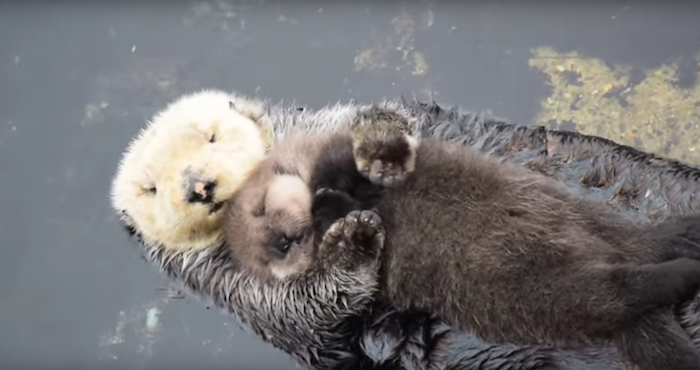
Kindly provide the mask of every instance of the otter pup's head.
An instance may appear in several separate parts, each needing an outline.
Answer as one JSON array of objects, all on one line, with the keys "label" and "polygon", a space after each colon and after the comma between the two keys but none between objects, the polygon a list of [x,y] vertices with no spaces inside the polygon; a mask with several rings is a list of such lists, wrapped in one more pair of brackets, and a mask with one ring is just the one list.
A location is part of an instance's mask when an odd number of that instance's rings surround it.
[{"label": "otter pup's head", "polygon": [[419,142],[419,136],[413,133],[413,128],[417,126],[417,119],[398,109],[375,106],[361,108],[352,124],[351,134],[353,141],[353,153],[357,169],[374,183],[390,187],[403,183],[408,175],[415,170],[416,153]]},{"label": "otter pup's head", "polygon": [[266,134],[271,128],[265,114],[263,102],[250,100],[223,92],[208,90],[181,97],[155,116],[144,130],[133,140],[124,154],[112,184],[112,205],[119,212],[126,227],[147,245],[158,245],[172,252],[205,248],[221,244],[222,203],[235,192],[250,172],[266,156]]},{"label": "otter pup's head", "polygon": [[247,180],[227,203],[224,226],[226,244],[241,267],[260,277],[281,279],[304,272],[312,265],[317,252],[316,248],[320,238],[333,221],[345,215],[348,207],[336,201],[329,200],[327,194],[319,196],[313,187],[311,179],[317,157],[328,150],[323,148],[328,145],[327,136],[319,135],[310,136],[300,133],[277,143],[275,147],[251,174]]},{"label": "otter pup's head", "polygon": [[312,196],[310,189],[298,175],[276,173],[272,171],[262,171],[255,174],[230,201],[230,206],[226,216],[225,231],[226,243],[229,247],[235,260],[239,262],[241,267],[260,277],[281,279],[304,271],[310,266],[314,251],[314,239],[313,224],[311,212]]}]

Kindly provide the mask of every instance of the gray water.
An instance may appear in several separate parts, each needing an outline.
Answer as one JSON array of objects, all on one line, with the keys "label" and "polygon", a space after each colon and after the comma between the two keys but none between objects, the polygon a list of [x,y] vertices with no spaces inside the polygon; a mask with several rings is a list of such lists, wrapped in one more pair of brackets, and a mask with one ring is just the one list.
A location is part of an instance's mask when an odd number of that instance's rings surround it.
[{"label": "gray water", "polygon": [[[293,361],[252,335],[241,332],[231,318],[195,299],[168,300],[160,288],[168,285],[151,266],[139,258],[136,247],[127,240],[110,209],[108,193],[119,155],[147,118],[173,97],[199,88],[213,87],[288,101],[294,100],[317,108],[334,101],[368,101],[405,94],[463,105],[467,109],[491,109],[495,114],[525,123],[533,122],[551,90],[542,75],[528,66],[534,48],[548,46],[562,52],[577,51],[589,58],[651,70],[673,59],[680,60],[678,89],[693,88],[698,71],[692,57],[700,50],[699,8],[679,2],[660,5],[614,2],[549,2],[468,2],[376,2],[247,1],[199,3],[154,1],[146,2],[17,1],[0,3],[0,241],[3,256],[0,260],[0,360],[2,364],[57,368],[109,367],[128,369],[193,366],[210,368],[295,369]],[[161,310],[158,327],[146,326],[149,309]]]}]

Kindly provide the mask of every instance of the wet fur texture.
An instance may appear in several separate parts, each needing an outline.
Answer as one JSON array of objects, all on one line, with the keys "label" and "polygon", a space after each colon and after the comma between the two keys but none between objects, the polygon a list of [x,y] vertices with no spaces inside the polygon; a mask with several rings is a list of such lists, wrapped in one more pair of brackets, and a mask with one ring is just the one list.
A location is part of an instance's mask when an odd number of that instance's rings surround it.
[{"label": "wet fur texture", "polygon": [[[156,131],[169,132],[158,140],[171,150],[188,136],[180,131],[160,131],[171,123],[168,119],[154,121],[129,145],[113,183],[113,207],[147,259],[164,274],[190,292],[234,314],[244,326],[312,369],[399,369],[532,370],[537,369],[624,370],[618,352],[606,345],[577,350],[544,346],[523,346],[487,343],[464,331],[456,330],[428,312],[398,310],[390,305],[371,302],[369,311],[365,309],[371,298],[366,296],[367,288],[352,276],[317,276],[311,281],[289,279],[272,285],[241,271],[232,261],[229,249],[220,243],[221,229],[198,230],[191,241],[186,227],[203,216],[182,205],[180,196],[172,198],[173,206],[152,207],[147,198],[114,194],[133,191],[135,183],[131,181],[154,167],[181,167],[186,160],[187,149],[178,157],[163,156],[156,142],[146,138]],[[513,124],[486,113],[474,113],[438,105],[400,99],[381,102],[376,105],[403,110],[416,119],[414,130],[421,137],[435,137],[472,147],[490,156],[520,165],[556,179],[582,198],[605,200],[622,215],[641,224],[653,224],[670,216],[699,212],[696,198],[700,196],[700,171],[682,164],[664,160],[600,138]],[[354,103],[332,105],[316,111],[294,104],[256,101],[274,124],[274,136],[282,139],[296,128],[315,133],[342,131],[351,124],[361,105]],[[677,316],[688,334],[698,340],[698,299],[683,306]],[[211,104],[220,99],[207,98],[194,105],[187,105],[187,115],[207,126]],[[162,222],[142,222],[129,214],[150,211],[149,216]],[[175,177],[163,179],[171,186],[181,184]],[[173,233],[165,237],[157,237],[162,233]],[[325,302],[337,302],[331,307]],[[208,96],[206,92],[194,96]]]},{"label": "wet fur texture", "polygon": [[319,187],[329,187],[355,196],[354,203],[363,208],[375,208],[382,217],[388,235],[382,265],[380,297],[400,309],[415,309],[437,313],[457,328],[469,331],[488,341],[527,344],[542,342],[556,345],[597,344],[609,340],[636,362],[639,369],[700,369],[700,358],[690,340],[672,319],[674,306],[692,297],[700,281],[699,261],[687,259],[700,257],[700,217],[669,220],[653,229],[639,228],[595,203],[576,200],[550,181],[516,166],[501,164],[458,146],[426,138],[417,150],[415,171],[403,186],[383,192],[379,199],[365,199],[366,185],[348,165],[352,156],[347,139],[340,136],[331,141],[317,162],[312,191]]},{"label": "wet fur texture", "polygon": [[[378,297],[401,309],[434,312],[459,329],[470,331],[483,339],[494,342],[580,346],[612,342],[641,369],[700,369],[700,357],[673,317],[673,307],[692,297],[700,285],[700,261],[690,258],[700,258],[700,217],[668,221],[656,227],[666,232],[642,229],[596,203],[575,199],[549,179],[513,165],[498,162],[459,145],[426,139],[415,149],[408,146],[406,137],[398,134],[385,146],[368,146],[373,150],[358,150],[368,141],[386,137],[393,119],[387,112],[375,110],[377,128],[350,135],[298,136],[278,144],[231,200],[231,210],[226,217],[227,242],[242,267],[267,279],[273,276],[279,280],[316,271],[321,266],[361,266],[367,254],[382,255]],[[326,229],[317,227],[319,217],[328,224],[346,215],[341,225],[362,223],[373,225],[376,234],[387,235],[387,244],[342,243],[343,251],[330,261],[323,252],[329,245],[315,243]],[[373,163],[373,168],[407,168],[412,163],[410,171],[357,171],[357,163]],[[297,186],[278,187],[279,181],[296,181]]]}]

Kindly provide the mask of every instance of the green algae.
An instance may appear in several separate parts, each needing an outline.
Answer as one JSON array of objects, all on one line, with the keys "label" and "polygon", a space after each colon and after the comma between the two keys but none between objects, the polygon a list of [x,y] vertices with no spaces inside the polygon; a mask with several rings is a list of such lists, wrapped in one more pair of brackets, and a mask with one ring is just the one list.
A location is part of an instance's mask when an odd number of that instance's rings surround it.
[{"label": "green algae", "polygon": [[[576,52],[561,53],[551,48],[544,47],[533,50],[533,55],[529,62],[531,67],[543,73],[552,89],[551,95],[542,101],[535,123],[557,128],[573,124],[576,131],[603,137],[672,159],[677,159],[694,164],[700,164],[700,85],[685,89],[678,86],[678,62],[671,62],[654,69],[644,70],[641,81],[632,83],[632,66],[624,65],[609,66],[601,59],[585,57]],[[695,58],[700,67],[700,52]]]}]

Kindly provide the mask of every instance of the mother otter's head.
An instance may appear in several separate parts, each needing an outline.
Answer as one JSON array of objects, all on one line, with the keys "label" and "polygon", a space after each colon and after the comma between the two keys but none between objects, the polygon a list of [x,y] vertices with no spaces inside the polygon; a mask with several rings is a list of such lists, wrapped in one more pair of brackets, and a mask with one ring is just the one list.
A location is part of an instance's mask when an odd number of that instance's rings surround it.
[{"label": "mother otter's head", "polygon": [[185,95],[154,116],[150,123],[130,144],[123,156],[112,185],[112,205],[120,214],[125,225],[147,245],[157,245],[172,251],[196,250],[221,244],[221,227],[224,201],[236,191],[252,169],[263,159],[271,139],[271,124],[266,117],[263,103],[218,91],[206,90],[193,94]]}]

